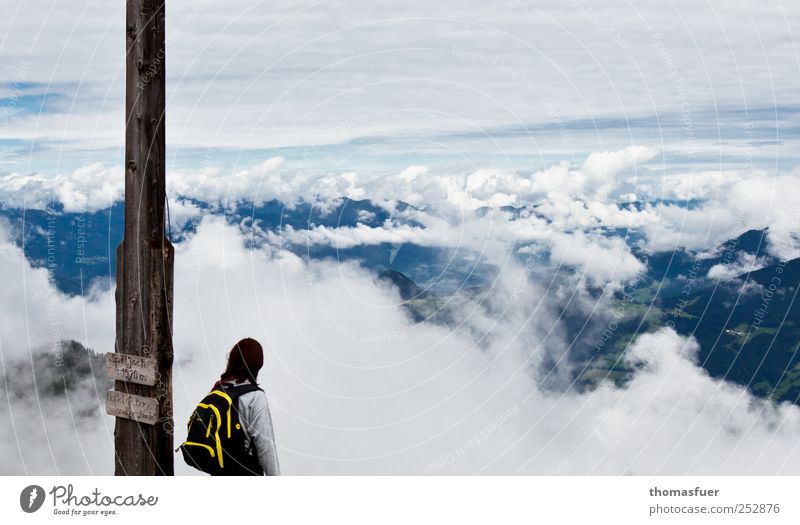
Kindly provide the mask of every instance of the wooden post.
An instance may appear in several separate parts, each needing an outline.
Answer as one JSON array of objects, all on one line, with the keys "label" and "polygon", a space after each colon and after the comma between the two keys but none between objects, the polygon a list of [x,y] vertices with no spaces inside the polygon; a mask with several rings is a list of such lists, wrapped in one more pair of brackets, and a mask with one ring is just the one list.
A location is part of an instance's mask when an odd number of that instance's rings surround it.
[{"label": "wooden post", "polygon": [[151,425],[152,417],[117,417],[115,431],[115,475],[174,475],[172,396],[172,318],[174,249],[165,235],[165,25],[164,0],[127,0],[126,29],[126,57],[125,186],[124,239],[117,249],[116,282],[116,352],[155,360],[157,380],[154,386],[115,380],[115,391],[132,396],[109,393],[117,411],[127,412],[119,401],[146,406],[149,402],[140,398],[154,398],[157,402],[156,422]]}]

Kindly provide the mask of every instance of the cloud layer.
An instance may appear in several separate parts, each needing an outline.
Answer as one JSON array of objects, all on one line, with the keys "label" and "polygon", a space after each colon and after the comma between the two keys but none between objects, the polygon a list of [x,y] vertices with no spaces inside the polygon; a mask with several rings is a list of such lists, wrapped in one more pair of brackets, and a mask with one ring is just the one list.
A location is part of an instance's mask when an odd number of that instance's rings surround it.
[{"label": "cloud layer", "polygon": [[[223,367],[227,349],[240,337],[253,336],[265,343],[267,365],[261,377],[270,397],[282,465],[287,474],[439,474],[443,473],[638,474],[793,473],[800,465],[795,437],[800,429],[800,408],[757,400],[742,388],[712,379],[695,364],[696,344],[669,331],[641,335],[625,356],[628,362],[640,367],[625,389],[606,384],[589,393],[543,388],[539,362],[564,355],[566,344],[557,319],[558,297],[529,281],[524,267],[507,264],[489,293],[479,300],[463,298],[453,305],[463,322],[450,326],[412,323],[401,307],[399,293],[356,265],[326,261],[306,263],[288,252],[248,249],[240,229],[215,216],[202,221],[195,235],[177,246],[175,298],[175,411],[178,442],[185,419]],[[4,473],[111,473],[112,418],[96,415],[91,425],[73,415],[78,405],[98,402],[90,384],[71,392],[72,412],[52,398],[30,406],[9,390],[6,376],[0,418],[28,435],[4,442]],[[32,270],[6,236],[2,253],[26,279],[8,279],[3,303],[8,311],[20,304],[41,305],[41,293],[53,298],[52,306],[63,321],[62,337],[76,337],[98,350],[107,348],[114,334],[110,292],[83,299],[69,299],[52,290],[43,270]],[[2,334],[4,373],[12,362],[26,362],[32,352],[52,351],[51,317],[32,307]],[[193,473],[176,458],[179,474]],[[34,450],[51,450],[51,455],[35,455]],[[86,457],[74,455],[75,447],[86,451]]]},{"label": "cloud layer", "polygon": [[[388,243],[467,250],[492,265],[502,265],[511,246],[523,253],[532,249],[550,252],[557,263],[577,270],[597,287],[627,282],[645,269],[631,253],[631,244],[645,251],[710,250],[748,230],[768,228],[767,251],[782,260],[800,256],[800,227],[795,219],[794,195],[800,192],[800,172],[796,169],[775,174],[751,168],[726,172],[666,172],[657,163],[661,152],[645,146],[632,146],[622,150],[594,152],[578,163],[562,161],[536,172],[491,168],[463,171],[414,165],[395,173],[321,172],[297,169],[278,156],[233,173],[214,167],[170,173],[167,186],[174,227],[180,229],[186,222],[241,206],[260,206],[275,199],[290,208],[302,203],[312,203],[322,213],[329,213],[343,196],[355,200],[367,199],[388,211],[391,218],[378,225],[362,214],[361,223],[262,230],[259,222],[252,223],[252,233],[276,248],[324,246],[342,249]],[[9,206],[40,208],[59,202],[66,211],[93,211],[107,206],[122,197],[122,173],[94,164],[53,178],[15,173],[0,180],[0,195]],[[203,210],[196,202],[211,204],[211,210]]]}]

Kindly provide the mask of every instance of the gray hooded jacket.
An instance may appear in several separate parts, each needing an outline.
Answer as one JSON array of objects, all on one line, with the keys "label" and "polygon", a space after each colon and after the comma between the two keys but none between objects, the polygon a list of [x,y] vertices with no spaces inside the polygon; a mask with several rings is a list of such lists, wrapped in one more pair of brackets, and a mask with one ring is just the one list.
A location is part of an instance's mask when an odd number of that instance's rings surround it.
[{"label": "gray hooded jacket", "polygon": [[[273,426],[266,393],[262,389],[243,394],[239,397],[237,405],[240,422],[245,434],[245,447],[249,450],[250,442],[254,443],[257,456],[265,475],[280,475],[280,471],[274,435]],[[246,381],[225,381],[226,384],[240,385],[251,383]]]}]

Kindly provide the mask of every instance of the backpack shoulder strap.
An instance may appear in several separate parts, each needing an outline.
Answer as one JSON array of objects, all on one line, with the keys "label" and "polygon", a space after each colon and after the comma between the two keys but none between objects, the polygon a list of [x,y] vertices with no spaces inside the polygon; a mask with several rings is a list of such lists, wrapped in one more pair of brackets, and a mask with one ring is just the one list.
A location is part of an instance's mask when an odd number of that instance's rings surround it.
[{"label": "backpack shoulder strap", "polygon": [[[263,389],[257,385],[250,383],[249,383],[236,386],[223,384],[222,387],[225,392],[231,399],[233,411],[238,421],[238,397],[247,393]],[[249,446],[246,451],[247,457],[252,457],[255,453],[255,441],[251,440]],[[259,468],[256,463],[255,469],[258,470]]]},{"label": "backpack shoulder strap", "polygon": [[244,394],[254,391],[259,390],[264,390],[257,385],[252,384],[248,383],[242,385],[234,386],[226,385],[228,386],[223,386],[224,390],[231,398],[234,404],[239,397]]}]

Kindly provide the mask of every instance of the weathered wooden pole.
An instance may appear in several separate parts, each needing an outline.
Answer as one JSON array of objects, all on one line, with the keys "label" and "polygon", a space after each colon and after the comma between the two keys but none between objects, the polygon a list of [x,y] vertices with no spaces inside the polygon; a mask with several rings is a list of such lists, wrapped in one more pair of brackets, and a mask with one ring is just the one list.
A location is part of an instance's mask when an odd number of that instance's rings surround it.
[{"label": "weathered wooden pole", "polygon": [[139,363],[154,363],[156,380],[154,385],[117,380],[107,409],[125,410],[128,417],[117,417],[115,431],[115,475],[172,475],[174,471],[172,396],[172,319],[174,250],[165,233],[165,0],[127,0],[126,27],[126,118],[124,239],[117,249],[116,278],[116,353],[147,358]]}]

